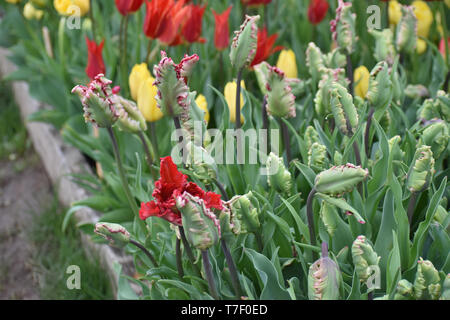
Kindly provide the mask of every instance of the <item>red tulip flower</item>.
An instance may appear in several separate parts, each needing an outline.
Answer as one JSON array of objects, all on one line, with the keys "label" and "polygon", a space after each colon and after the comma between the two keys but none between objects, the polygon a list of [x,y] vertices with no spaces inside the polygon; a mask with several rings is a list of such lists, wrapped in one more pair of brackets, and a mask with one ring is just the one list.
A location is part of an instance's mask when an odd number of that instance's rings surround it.
[{"label": "red tulip flower", "polygon": [[183,23],[182,22],[181,32],[183,39],[189,43],[199,42],[203,43],[207,41],[201,37],[202,27],[202,19],[206,6],[206,5],[202,6],[198,5],[190,4],[187,7],[186,17]]},{"label": "red tulip flower", "polygon": [[255,56],[253,60],[250,65],[251,67],[260,63],[263,61],[267,60],[268,57],[274,53],[283,49],[283,47],[279,46],[273,47],[278,36],[276,33],[268,37],[267,29],[265,26],[262,30],[258,30],[257,41],[257,48]]},{"label": "red tulip flower", "polygon": [[139,216],[143,220],[151,216],[160,217],[178,226],[182,226],[182,218],[180,213],[176,207],[176,197],[181,195],[185,192],[200,198],[204,201],[206,208],[215,208],[219,210],[223,210],[221,196],[213,192],[206,192],[193,182],[187,182],[187,176],[177,170],[177,166],[173,163],[172,158],[169,156],[161,159],[160,168],[160,179],[155,182],[155,188],[152,194],[155,200],[145,203],[141,203],[141,208],[139,212]]},{"label": "red tulip flower", "polygon": [[128,15],[130,13],[136,12],[140,8],[143,3],[144,0],[115,0],[115,3],[117,8],[120,13],[124,16]]},{"label": "red tulip flower", "polygon": [[311,0],[308,9],[307,13],[309,21],[314,25],[319,23],[323,20],[327,13],[329,6],[328,2],[325,0]]},{"label": "red tulip flower", "polygon": [[233,6],[229,6],[223,13],[219,14],[212,10],[213,14],[215,18],[215,36],[214,41],[216,49],[223,50],[228,47],[229,43],[229,17],[232,7]]},{"label": "red tulip flower", "polygon": [[98,46],[94,40],[90,40],[86,36],[86,42],[88,50],[88,62],[85,71],[88,76],[92,81],[99,73],[105,74],[105,67],[102,55],[103,46],[104,44],[104,39]]},{"label": "red tulip flower", "polygon": [[[444,38],[441,38],[439,45],[439,50],[444,58],[445,62],[447,60],[446,56],[445,47],[445,43]],[[450,37],[447,38],[448,44],[449,49],[450,47]]]},{"label": "red tulip flower", "polygon": [[241,0],[242,3],[247,6],[253,6],[264,5],[268,4],[273,0]]}]

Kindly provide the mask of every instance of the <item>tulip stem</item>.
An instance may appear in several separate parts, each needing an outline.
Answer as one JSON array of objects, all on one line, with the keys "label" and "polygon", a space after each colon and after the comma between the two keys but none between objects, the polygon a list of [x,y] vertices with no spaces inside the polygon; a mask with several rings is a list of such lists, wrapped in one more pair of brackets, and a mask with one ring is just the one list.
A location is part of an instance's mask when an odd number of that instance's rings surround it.
[{"label": "tulip stem", "polygon": [[416,202],[418,194],[418,192],[412,191],[411,194],[408,205],[407,213],[410,226],[411,228],[412,226],[412,220],[414,212]]},{"label": "tulip stem", "polygon": [[181,257],[182,253],[181,252],[181,241],[177,236],[176,243],[176,262],[178,274],[180,278],[183,278],[184,274]]},{"label": "tulip stem", "polygon": [[369,111],[365,130],[364,145],[365,149],[366,157],[369,158],[369,151],[370,153],[369,147],[370,129],[374,112],[375,110],[372,106]]},{"label": "tulip stem", "polygon": [[236,295],[236,298],[239,299],[241,295],[242,291],[239,280],[238,272],[230,251],[226,243],[225,239],[222,238],[220,242],[221,242],[221,244],[222,250],[225,256],[226,261],[229,268],[233,287]]},{"label": "tulip stem", "polygon": [[240,103],[241,87],[241,83],[243,68],[242,68],[238,71],[236,81],[236,100],[235,109],[236,107],[235,116],[235,129],[239,129],[241,126],[241,108]]},{"label": "tulip stem", "polygon": [[193,267],[199,275],[200,273],[201,275],[200,271],[195,263],[195,258],[191,249],[190,245],[187,240],[184,230],[185,229],[181,226],[179,226],[179,231],[182,242],[189,259]]},{"label": "tulip stem", "polygon": [[281,126],[283,140],[284,146],[286,153],[287,163],[287,165],[288,167],[292,159],[291,151],[290,146],[290,138],[287,126],[281,118],[279,118],[280,128]]},{"label": "tulip stem", "polygon": [[93,2],[94,1],[90,0],[89,17],[91,21],[92,29],[93,38],[95,42],[97,42],[96,25],[93,13]]},{"label": "tulip stem", "polygon": [[347,76],[350,82],[349,83],[349,91],[352,96],[353,96],[353,72],[352,63],[351,59],[350,54],[348,54],[346,55],[347,63]]},{"label": "tulip stem", "polygon": [[107,130],[110,137],[113,145],[113,149],[118,169],[119,174],[125,194],[130,205],[143,231],[145,230],[145,225],[144,221],[140,219],[139,214],[139,210],[136,203],[135,199],[133,197],[129,188],[124,169],[122,163],[118,146],[116,137],[112,128],[113,127],[107,127]]},{"label": "tulip stem", "polygon": [[211,264],[209,258],[208,250],[203,250],[201,251],[205,274],[208,282],[209,290],[211,295],[215,300],[219,300],[219,296],[218,295],[217,290],[213,276],[212,271]]},{"label": "tulip stem", "polygon": [[[316,246],[315,231],[314,222],[313,207],[313,203],[314,197],[316,193],[317,192],[315,188],[312,188],[308,196],[307,201],[307,215],[308,225],[310,237],[310,243],[312,246]],[[313,259],[316,260],[316,255],[318,254],[313,251]]]},{"label": "tulip stem", "polygon": [[153,157],[150,151],[149,144],[147,141],[148,137],[147,139],[142,131],[140,131],[139,130],[138,135],[142,143],[146,157],[147,163],[149,167],[150,172],[154,181],[158,180],[157,179],[157,175],[153,167],[153,161],[154,155]]},{"label": "tulip stem", "polygon": [[153,256],[143,245],[136,241],[130,239],[130,243],[139,248],[151,261],[154,266],[154,267],[158,267],[158,264],[156,260]]}]

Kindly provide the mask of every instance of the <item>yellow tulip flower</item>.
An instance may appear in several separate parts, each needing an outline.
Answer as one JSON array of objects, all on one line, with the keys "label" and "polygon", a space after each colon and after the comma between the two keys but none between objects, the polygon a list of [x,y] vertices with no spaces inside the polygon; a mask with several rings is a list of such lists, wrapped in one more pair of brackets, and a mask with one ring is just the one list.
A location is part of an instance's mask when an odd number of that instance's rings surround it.
[{"label": "yellow tulip flower", "polygon": [[391,1],[390,0],[388,7],[389,19],[389,23],[392,25],[397,25],[397,24],[400,20],[402,15],[401,12],[401,5],[395,0]]},{"label": "yellow tulip flower", "polygon": [[129,85],[132,99],[137,102],[138,96],[138,92],[143,82],[144,81],[151,76],[150,72],[146,63],[140,63],[142,64],[138,64],[134,65],[129,76]]},{"label": "yellow tulip flower", "polygon": [[420,36],[424,37],[428,37],[429,32],[431,25],[433,21],[433,15],[428,5],[423,1],[413,1],[412,5],[413,7],[414,13],[418,21],[417,24],[417,35]]},{"label": "yellow tulip flower", "polygon": [[286,74],[284,75],[288,78],[296,78],[298,77],[298,73],[295,54],[292,50],[288,49],[290,50],[282,50],[278,58],[276,66]]},{"label": "yellow tulip flower", "polygon": [[156,98],[157,92],[157,87],[153,85],[155,79],[150,76],[142,82],[138,92],[137,99],[137,105],[146,120],[150,122],[154,122],[162,118],[163,114],[161,110],[157,106]]},{"label": "yellow tulip flower", "polygon": [[370,74],[368,70],[365,66],[360,66],[354,70],[354,83],[356,84],[354,90],[355,94],[360,97],[364,99],[368,90],[369,82],[369,78]]},{"label": "yellow tulip flower", "polygon": [[[230,116],[230,120],[233,124],[234,123],[236,119],[236,92],[237,86],[235,81],[231,82],[228,82],[225,87],[224,89],[224,93],[225,99],[228,105]],[[240,108],[242,109],[244,102],[242,92],[240,95]],[[245,88],[245,84],[243,80],[241,80],[241,88]],[[244,118],[242,114],[241,115],[241,124],[243,124],[245,119]]]},{"label": "yellow tulip flower", "polygon": [[90,4],[89,0],[54,0],[54,6],[56,10],[59,14],[68,16],[69,15],[77,15],[77,11],[73,9],[74,6],[79,8],[79,10],[80,16],[84,16],[89,10],[90,8]]},{"label": "yellow tulip flower", "polygon": [[201,110],[205,111],[204,120],[207,122],[209,122],[210,116],[207,105],[207,101],[204,95],[200,94],[199,94],[195,100],[195,101],[197,105]]},{"label": "yellow tulip flower", "polygon": [[44,13],[44,11],[36,9],[32,4],[33,3],[27,2],[29,3],[26,3],[23,9],[23,13],[24,17],[28,20],[37,19],[35,20],[40,20],[42,17]]},{"label": "yellow tulip flower", "polygon": [[426,51],[427,45],[426,41],[425,41],[421,39],[417,39],[416,46],[416,52],[420,55],[424,53]]}]

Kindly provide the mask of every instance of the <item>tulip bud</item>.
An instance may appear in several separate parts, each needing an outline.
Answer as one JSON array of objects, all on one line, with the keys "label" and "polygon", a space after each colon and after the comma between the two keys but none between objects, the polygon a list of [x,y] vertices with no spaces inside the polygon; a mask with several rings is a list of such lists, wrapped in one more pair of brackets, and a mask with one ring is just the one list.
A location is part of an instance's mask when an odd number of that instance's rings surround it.
[{"label": "tulip bud", "polygon": [[320,48],[318,48],[314,42],[310,42],[306,51],[306,65],[308,66],[310,75],[311,75],[314,82],[315,83],[320,79],[321,71],[325,66],[324,58]]},{"label": "tulip bud", "polygon": [[431,146],[431,150],[434,158],[439,159],[440,155],[447,149],[448,145],[449,137],[449,132],[448,125],[445,121],[440,121],[432,124],[425,128],[420,137],[420,144]]},{"label": "tulip bud", "polygon": [[297,66],[296,61],[295,53],[291,50],[282,50],[279,55],[276,66],[279,69],[283,72],[287,78],[297,78],[298,76]]},{"label": "tulip bud", "polygon": [[267,111],[269,115],[288,118],[296,116],[295,105],[295,97],[292,93],[291,87],[287,84],[285,76],[283,72],[277,68],[269,66],[268,70],[268,74],[266,86],[267,90],[266,98],[267,104]]},{"label": "tulip bud", "polygon": [[318,192],[331,195],[340,195],[346,192],[350,192],[356,185],[368,177],[369,173],[367,169],[363,169],[359,166],[354,166],[353,164],[347,163],[346,165],[338,166],[333,167],[318,174],[315,179],[315,185],[314,187]]},{"label": "tulip bud", "polygon": [[314,99],[315,109],[318,114],[322,116],[327,116],[331,112],[330,107],[330,94],[331,88],[334,82],[337,82],[346,87],[349,81],[345,77],[345,73],[344,69],[340,68],[336,69],[331,69],[325,68],[321,69],[322,73],[322,77],[320,81],[319,80],[318,90]]},{"label": "tulip bud", "polygon": [[330,52],[323,56],[323,59],[326,67],[331,69],[342,68],[346,66],[347,62],[346,56],[340,52],[339,48],[335,48]]},{"label": "tulip bud", "polygon": [[99,74],[89,83],[88,87],[80,85],[75,86],[72,90],[72,93],[77,93],[82,103],[84,112],[84,117],[86,122],[91,122],[95,124],[99,127],[109,127],[114,124],[119,116],[117,102],[118,104],[118,99],[116,95],[112,93],[110,85],[113,82],[106,78],[105,78],[103,74]]},{"label": "tulip bud", "polygon": [[150,76],[142,82],[137,95],[137,105],[139,109],[144,117],[146,121],[153,122],[157,121],[163,117],[163,114],[160,108],[157,107],[157,102],[156,97],[158,88],[154,85],[155,79]]},{"label": "tulip bud", "polygon": [[[412,5],[414,14],[416,16],[417,20],[417,35],[423,37],[427,38],[429,33],[429,31],[433,21],[433,14],[428,5],[423,1],[413,1],[411,5]],[[422,40],[424,43],[426,42]]]},{"label": "tulip bud", "polygon": [[220,223],[213,212],[205,206],[205,204],[203,200],[188,193],[184,192],[183,194],[176,197],[176,207],[181,213],[183,226],[185,230],[187,239],[191,245],[200,250],[205,250],[216,244],[220,237]]},{"label": "tulip bud", "polygon": [[398,282],[396,289],[396,292],[394,296],[394,300],[411,300],[413,299],[414,291],[413,285],[408,281],[404,279],[403,279]]},{"label": "tulip bud", "polygon": [[324,169],[325,169],[326,162],[327,156],[327,150],[325,146],[317,142],[314,142],[308,152],[308,166],[309,166],[315,170],[320,171]]},{"label": "tulip bud", "polygon": [[415,299],[431,299],[436,300],[439,298],[441,289],[439,273],[435,268],[431,261],[420,258],[417,265],[418,265],[415,279],[414,284],[414,293]]},{"label": "tulip bud", "polygon": [[308,280],[308,296],[310,300],[337,300],[340,296],[340,287],[342,280],[342,276],[338,266],[333,260],[328,257],[328,252],[327,243],[322,243],[322,257],[311,265],[309,269]]},{"label": "tulip bud", "polygon": [[147,78],[151,77],[151,75],[146,63],[140,63],[142,64],[137,64],[133,66],[132,70],[129,76],[129,84],[131,96],[134,101],[138,101],[138,93],[140,88],[142,84]]},{"label": "tulip bud", "polygon": [[304,135],[304,139],[306,144],[307,149],[310,149],[313,143],[318,142],[320,143],[320,139],[318,134],[314,127],[310,126],[308,126],[305,131]]},{"label": "tulip bud", "polygon": [[234,215],[232,215],[232,211],[225,205],[223,210],[220,212],[219,217],[220,227],[221,233],[221,237],[225,239],[227,243],[233,241],[235,237],[235,235],[238,235],[241,231],[241,225],[239,220],[234,217]]},{"label": "tulip bud", "polygon": [[393,39],[393,33],[391,29],[384,29],[381,31],[374,29],[369,29],[369,33],[375,38],[375,45],[374,56],[377,61],[386,61],[390,65],[392,65],[396,54]]},{"label": "tulip bud", "polygon": [[424,86],[420,84],[415,85],[409,84],[405,89],[405,95],[410,98],[415,99],[423,98],[425,97],[429,97],[429,93],[428,89]]},{"label": "tulip bud", "polygon": [[339,0],[338,4],[338,8],[336,10],[336,18],[330,22],[331,30],[333,34],[333,40],[335,40],[340,48],[342,48],[347,54],[351,54],[354,51],[357,38],[355,30],[355,24],[356,14],[351,12],[352,6],[352,2],[343,2],[343,0]]},{"label": "tulip bud", "polygon": [[349,135],[354,133],[358,125],[358,114],[356,109],[353,103],[352,95],[348,93],[347,89],[339,83],[333,83],[331,87],[331,110],[333,114],[336,124],[339,128],[342,133],[346,135]]},{"label": "tulip bud", "polygon": [[229,201],[225,204],[231,209],[231,217],[230,221],[232,226],[233,233],[237,234],[251,232],[255,232],[259,229],[260,225],[259,218],[258,219],[259,211],[259,204],[257,199],[253,195],[251,191],[247,193],[248,194],[235,196]]},{"label": "tulip bud", "polygon": [[129,243],[130,239],[130,235],[128,231],[122,226],[118,224],[112,223],[100,222],[96,223],[94,231],[96,233],[103,237],[109,241],[111,245],[118,247],[125,247]]},{"label": "tulip bud", "polygon": [[[225,99],[227,103],[229,110],[230,118],[230,122],[234,123],[236,118],[236,90],[237,86],[236,81],[232,81],[234,82],[229,82],[225,85],[224,92]],[[244,103],[243,95],[241,92],[240,97],[240,107],[242,110]],[[245,84],[243,80],[241,80],[241,88],[245,88]],[[245,120],[241,112],[241,124],[243,124]]]},{"label": "tulip bud", "polygon": [[416,46],[416,51],[418,55],[421,55],[426,51],[427,45],[426,41],[421,39],[417,39]]},{"label": "tulip bud", "polygon": [[371,104],[375,109],[381,109],[385,107],[389,102],[392,97],[392,83],[389,75],[388,66],[385,61],[381,61],[373,68],[370,74],[368,91],[366,97]]},{"label": "tulip bud", "polygon": [[279,193],[287,195],[291,195],[292,182],[291,173],[287,170],[285,166],[282,158],[277,156],[272,152],[268,156],[266,164],[268,172],[275,172],[274,174],[268,175],[268,184],[273,188]]},{"label": "tulip bud", "polygon": [[247,14],[244,23],[240,26],[240,30],[234,32],[235,36],[232,41],[230,52],[230,56],[231,64],[238,70],[249,66],[256,54],[257,44],[257,23],[260,18],[260,15],[254,16],[249,16]]},{"label": "tulip bud", "polygon": [[353,242],[352,249],[352,256],[354,265],[359,278],[361,282],[365,282],[369,278],[371,274],[370,266],[378,266],[380,258],[377,254],[373,249],[370,243],[368,243],[366,237],[361,235]]},{"label": "tulip bud", "polygon": [[434,161],[433,154],[430,146],[423,145],[416,150],[414,158],[414,163],[408,175],[407,188],[412,192],[420,192],[427,188],[434,172]]},{"label": "tulip bud", "polygon": [[204,119],[208,124],[210,117],[210,115],[208,110],[208,106],[207,101],[204,95],[200,94],[199,94],[195,100],[196,103],[199,108],[205,112]]},{"label": "tulip bud", "polygon": [[388,7],[389,23],[392,25],[397,25],[401,18],[402,17],[401,6],[396,0],[390,0],[389,3]]},{"label": "tulip bud", "polygon": [[263,61],[253,67],[259,87],[264,96],[265,95],[267,94],[267,88],[266,84],[268,83],[268,79],[269,69],[271,67],[267,62]]},{"label": "tulip bud", "polygon": [[333,161],[336,167],[337,166],[342,165],[342,161],[343,159],[342,154],[338,151],[336,149],[333,159]]},{"label": "tulip bud", "polygon": [[321,219],[325,226],[328,233],[329,233],[330,237],[333,237],[337,228],[338,222],[337,217],[338,213],[335,206],[332,205],[325,201],[322,201],[321,205],[320,216]]},{"label": "tulip bud", "polygon": [[145,119],[142,114],[133,101],[125,99],[121,96],[117,96],[118,100],[118,113],[119,117],[116,123],[121,130],[136,133],[140,131],[144,131],[147,130],[147,127]]},{"label": "tulip bud", "polygon": [[440,300],[450,300],[450,273],[448,273],[444,281],[442,290],[442,294],[440,298]]},{"label": "tulip bud", "polygon": [[442,205],[438,205],[435,215],[433,217],[434,220],[443,226],[445,222],[448,217],[449,213]]},{"label": "tulip bud", "polygon": [[442,90],[438,90],[436,97],[437,100],[436,100],[438,107],[441,119],[445,120],[450,123],[450,93],[446,93]]},{"label": "tulip bud", "polygon": [[364,99],[368,90],[369,82],[369,73],[368,69],[364,66],[359,66],[361,67],[356,68],[354,72],[354,81],[355,85],[354,89],[355,95],[356,95]]},{"label": "tulip bud", "polygon": [[23,12],[24,17],[28,20],[34,20],[32,19],[40,20],[42,17],[45,11],[36,9],[31,2],[29,2],[24,5]]},{"label": "tulip bud", "polygon": [[167,57],[166,53],[163,51],[161,52],[162,58],[158,65],[154,65],[154,73],[156,77],[155,84],[158,89],[156,100],[158,106],[161,110],[163,114],[169,117],[175,117],[185,115],[189,109],[189,89],[186,83],[186,79],[190,74],[194,65],[198,60],[198,55],[189,56],[185,56],[179,64],[175,64],[171,58]]},{"label": "tulip bud", "polygon": [[417,19],[414,14],[412,6],[402,6],[401,8],[402,16],[396,31],[396,42],[397,50],[406,52],[411,53],[415,50],[416,46],[417,38]]}]

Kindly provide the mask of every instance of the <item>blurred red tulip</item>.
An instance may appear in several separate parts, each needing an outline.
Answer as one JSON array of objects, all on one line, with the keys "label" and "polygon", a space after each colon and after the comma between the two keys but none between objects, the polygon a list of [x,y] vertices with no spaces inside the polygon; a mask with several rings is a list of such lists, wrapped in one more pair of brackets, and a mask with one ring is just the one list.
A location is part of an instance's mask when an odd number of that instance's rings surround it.
[{"label": "blurred red tulip", "polygon": [[329,6],[328,2],[325,0],[311,0],[309,5],[307,14],[308,16],[309,21],[314,25],[319,23],[323,20],[327,13]]},{"label": "blurred red tulip", "polygon": [[118,10],[123,16],[125,16],[130,13],[132,13],[136,11],[140,8],[143,3],[144,0],[115,0],[115,3]]},{"label": "blurred red tulip", "polygon": [[104,39],[98,46],[94,40],[90,40],[86,36],[86,42],[88,50],[88,62],[85,71],[89,78],[92,80],[100,73],[105,74],[105,67],[102,55],[103,46],[104,44]]},{"label": "blurred red tulip", "polygon": [[206,5],[202,6],[198,5],[190,4],[187,7],[186,15],[181,28],[181,32],[183,39],[189,43],[199,42],[203,43],[207,41],[201,37],[202,27],[202,19],[206,6]]},{"label": "blurred red tulip", "polygon": [[171,24],[171,20],[170,13],[175,4],[173,0],[154,0],[150,1],[146,0],[146,15],[144,23],[143,30],[146,36],[153,39],[159,38],[163,33],[167,31]]},{"label": "blurred red tulip", "polygon": [[242,4],[246,5],[247,6],[251,6],[264,5],[268,4],[273,0],[241,0]]},{"label": "blurred red tulip", "polygon": [[[439,46],[439,50],[444,58],[445,62],[446,61],[445,52],[445,45],[444,38],[441,38]],[[447,38],[448,44],[449,49],[450,47],[450,37]]]},{"label": "blurred red tulip", "polygon": [[265,61],[268,57],[274,53],[283,49],[283,47],[279,46],[273,47],[278,36],[276,33],[268,37],[267,29],[265,26],[262,30],[258,30],[257,49],[255,56],[250,66],[251,67]]},{"label": "blurred red tulip", "polygon": [[213,14],[215,18],[215,37],[214,41],[216,49],[223,50],[228,47],[229,43],[229,16],[232,8],[231,4],[223,13],[219,14],[212,10]]}]

